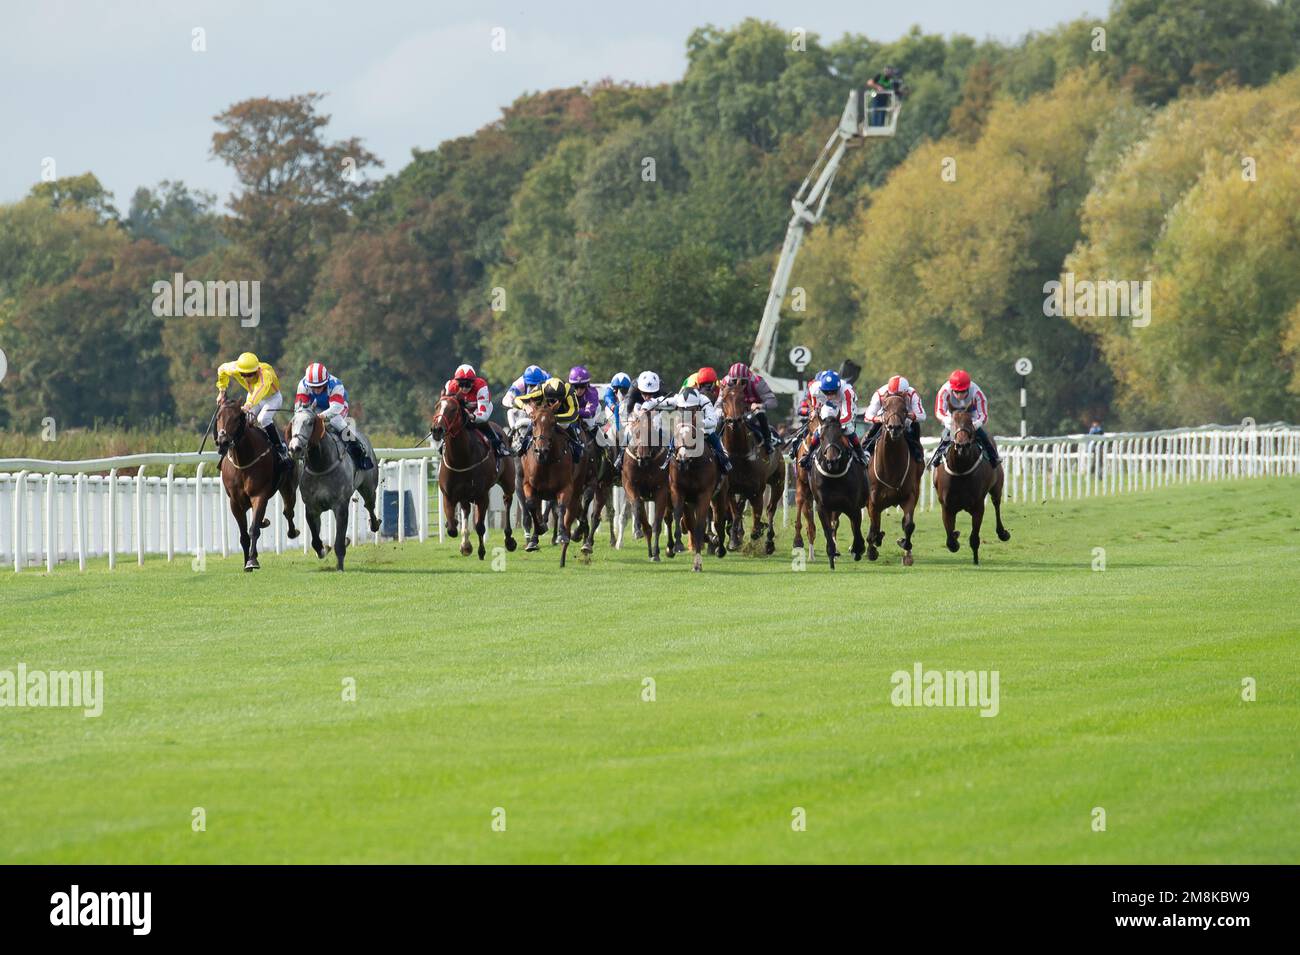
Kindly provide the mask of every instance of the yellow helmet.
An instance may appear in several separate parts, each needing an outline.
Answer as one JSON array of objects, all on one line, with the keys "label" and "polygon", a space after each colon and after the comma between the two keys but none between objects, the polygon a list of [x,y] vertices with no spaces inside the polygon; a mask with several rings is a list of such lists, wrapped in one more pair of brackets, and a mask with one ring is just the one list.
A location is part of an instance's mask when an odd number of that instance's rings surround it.
[{"label": "yellow helmet", "polygon": [[250,352],[243,352],[237,359],[235,363],[236,370],[242,374],[251,374],[257,371],[260,365],[259,360],[255,354]]}]

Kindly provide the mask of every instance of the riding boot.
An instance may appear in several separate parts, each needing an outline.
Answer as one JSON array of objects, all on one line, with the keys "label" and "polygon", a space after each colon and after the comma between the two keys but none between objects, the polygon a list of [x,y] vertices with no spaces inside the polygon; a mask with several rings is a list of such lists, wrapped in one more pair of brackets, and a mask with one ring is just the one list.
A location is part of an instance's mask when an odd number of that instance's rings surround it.
[{"label": "riding boot", "polygon": [[919,464],[924,463],[924,450],[921,443],[920,425],[916,422],[912,422],[908,428],[907,433],[907,438],[908,444],[914,459]]},{"label": "riding boot", "polygon": [[995,468],[999,465],[999,458],[995,447],[992,440],[982,426],[976,429],[976,439],[987,456],[991,465]]},{"label": "riding boot", "polygon": [[715,431],[707,435],[706,439],[713,450],[717,459],[720,468],[723,474],[730,473],[732,466],[729,456],[723,447],[720,437]]},{"label": "riding boot", "polygon": [[766,453],[770,455],[774,448],[772,433],[766,414],[763,412],[757,412],[755,417],[760,429],[764,446]]},{"label": "riding boot", "polygon": [[262,427],[267,436],[281,464],[286,466],[289,462],[289,455],[281,434],[274,421]]},{"label": "riding boot", "polygon": [[806,470],[811,468],[814,456],[819,443],[819,435],[814,434],[808,444],[806,453],[799,461],[800,467]]},{"label": "riding boot", "polygon": [[851,450],[855,459],[861,464],[865,466],[867,463],[867,456],[861,443],[856,434],[850,432],[847,436]]},{"label": "riding boot", "polygon": [[367,470],[371,469],[375,466],[362,442],[358,438],[354,437],[344,442],[358,470]]},{"label": "riding boot", "polygon": [[927,466],[932,468],[937,467],[943,458],[947,448],[951,442],[949,438],[945,437],[941,440]]},{"label": "riding boot", "polygon": [[580,436],[576,422],[565,427],[572,446],[573,459],[575,464],[580,462],[585,446]]},{"label": "riding boot", "polygon": [[624,449],[620,447],[613,461],[613,467],[616,473],[621,473],[622,469],[624,454]]},{"label": "riding boot", "polygon": [[511,452],[504,445],[496,429],[488,425],[484,425],[484,429],[488,437],[494,452],[498,458],[509,456]]},{"label": "riding boot", "polygon": [[874,446],[879,436],[882,426],[881,422],[873,422],[869,431],[866,437],[863,441],[863,446],[864,460],[870,458],[874,451]]}]

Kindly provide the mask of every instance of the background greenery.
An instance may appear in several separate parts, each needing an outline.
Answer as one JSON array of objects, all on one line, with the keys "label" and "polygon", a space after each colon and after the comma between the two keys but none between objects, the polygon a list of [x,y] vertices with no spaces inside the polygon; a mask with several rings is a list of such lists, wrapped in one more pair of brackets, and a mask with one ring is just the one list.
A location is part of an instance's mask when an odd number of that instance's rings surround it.
[{"label": "background greenery", "polygon": [[[476,362],[498,389],[531,361],[558,370],[583,361],[600,377],[653,366],[673,382],[703,362],[723,366],[748,354],[795,189],[837,118],[848,90],[889,63],[904,69],[911,90],[895,139],[855,151],[840,174],[828,222],[812,234],[793,281],[807,291],[807,311],[788,311],[783,341],[809,344],[819,366],[854,358],[872,381],[902,371],[930,398],[952,366],[964,365],[991,394],[995,430],[1016,427],[1014,358],[1033,357],[1031,428],[1040,433],[1077,429],[1100,416],[1111,428],[1295,417],[1300,409],[1300,81],[1300,0],[1117,0],[1105,21],[1078,20],[1010,44],[912,32],[891,44],[853,33],[793,50],[788,29],[757,20],[692,32],[685,76],[656,88],[606,82],[523,95],[478,133],[423,150],[387,176],[356,138],[333,139],[320,95],[243,100],[216,117],[211,154],[234,169],[238,186],[225,204],[173,181],[138,190],[121,212],[91,172],[34,186],[28,199],[0,207],[0,343],[11,365],[0,392],[0,445],[54,417],[62,429],[160,421],[193,429],[208,419],[215,364],[249,348],[275,363],[290,385],[308,360],[322,358],[346,380],[363,423],[420,434],[431,397],[460,360]],[[1041,286],[1067,269],[1084,278],[1153,281],[1153,323],[1136,330],[1127,319],[1046,319]],[[260,279],[262,324],[245,330],[234,319],[153,317],[151,284],[180,270],[191,279]],[[956,181],[940,178],[943,160],[955,160]],[[642,179],[643,158],[655,159],[655,181]],[[1255,161],[1257,181],[1242,179],[1244,158]],[[492,310],[495,288],[505,290],[505,310]],[[1106,50],[1094,50],[1096,28],[1105,28]]]}]

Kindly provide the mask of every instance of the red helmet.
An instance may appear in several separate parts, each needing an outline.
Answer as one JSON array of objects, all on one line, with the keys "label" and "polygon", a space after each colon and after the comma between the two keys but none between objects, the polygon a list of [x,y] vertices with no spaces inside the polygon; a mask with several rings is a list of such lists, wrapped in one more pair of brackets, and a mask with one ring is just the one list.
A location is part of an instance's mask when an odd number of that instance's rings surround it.
[{"label": "red helmet", "polygon": [[465,380],[474,381],[478,376],[476,371],[470,364],[461,364],[456,370],[453,376],[454,380]]},{"label": "red helmet", "polygon": [[749,368],[744,362],[736,362],[729,368],[728,377],[734,380],[743,380],[747,379],[752,375]]},{"label": "red helmet", "polygon": [[890,378],[887,385],[888,393],[892,395],[899,394],[906,394],[910,389],[910,384],[906,378],[902,376],[895,375]]},{"label": "red helmet", "polygon": [[699,369],[696,375],[696,379],[697,385],[703,385],[717,382],[717,374],[714,368],[706,366]]},{"label": "red helmet", "polygon": [[969,388],[971,381],[969,374],[965,370],[958,369],[953,371],[949,378],[949,383],[952,389],[956,391],[964,391]]},{"label": "red helmet", "polygon": [[329,376],[325,366],[321,363],[315,362],[307,366],[304,376],[306,383],[309,387],[322,387],[327,384]]}]

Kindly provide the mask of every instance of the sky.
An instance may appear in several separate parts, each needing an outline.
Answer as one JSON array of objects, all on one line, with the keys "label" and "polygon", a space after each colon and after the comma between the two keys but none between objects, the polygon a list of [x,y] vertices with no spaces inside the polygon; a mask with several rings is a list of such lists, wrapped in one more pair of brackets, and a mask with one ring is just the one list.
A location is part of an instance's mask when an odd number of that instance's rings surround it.
[{"label": "sky", "polygon": [[[809,31],[829,41],[851,32],[886,41],[901,37],[915,23],[928,32],[1010,40],[1084,15],[1105,16],[1106,0],[912,0],[904,4],[803,0],[607,0],[601,3],[566,0],[423,2],[416,0],[217,0],[0,0],[0,203],[20,199],[49,167],[59,177],[93,171],[112,193],[124,213],[137,186],[172,179],[228,197],[234,181],[226,167],[208,156],[214,115],[243,98],[322,92],[332,138],[358,137],[386,163],[383,173],[394,173],[409,161],[413,146],[424,150],[487,125],[521,93],[610,78],[641,83],[673,81],[685,71],[685,39],[701,25],[733,26],[749,15]],[[494,30],[504,30],[504,51],[493,51]],[[195,30],[202,30],[203,51],[195,51]]]}]

